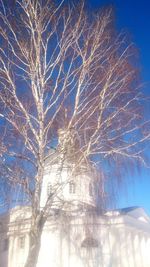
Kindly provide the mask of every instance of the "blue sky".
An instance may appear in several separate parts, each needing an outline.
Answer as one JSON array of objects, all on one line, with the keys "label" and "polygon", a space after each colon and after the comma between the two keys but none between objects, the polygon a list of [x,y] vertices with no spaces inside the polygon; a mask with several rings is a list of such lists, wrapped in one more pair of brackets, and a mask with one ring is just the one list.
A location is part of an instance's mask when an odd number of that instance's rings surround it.
[{"label": "blue sky", "polygon": [[[116,19],[116,25],[118,30],[123,29],[130,33],[131,39],[136,45],[138,49],[139,53],[139,59],[142,79],[144,84],[145,84],[144,89],[145,94],[150,95],[150,1],[146,0],[87,0],[93,8],[98,8],[102,6],[112,4],[114,7]],[[130,183],[127,193],[125,189],[120,198],[118,205],[119,208],[127,206],[143,206],[146,212],[150,215],[150,169],[146,169],[142,168],[140,173],[134,174],[134,177],[127,177],[134,181]],[[150,112],[150,108],[146,109]]]},{"label": "blue sky", "polygon": [[[145,85],[144,89],[145,94],[150,95],[150,34],[150,0],[85,0],[90,4],[93,9],[96,8],[103,7],[101,6],[112,4],[114,7],[116,19],[116,25],[119,30],[124,29],[129,32],[132,40],[136,45],[138,49],[139,53],[139,59],[141,71],[142,78]],[[118,205],[119,208],[129,206],[143,206],[148,214],[150,215],[150,169],[146,169],[142,168],[140,173],[137,172],[132,179],[133,174],[128,178],[132,181],[129,185],[128,191],[127,193],[126,188],[122,192]],[[148,109],[150,113],[150,108]]]}]

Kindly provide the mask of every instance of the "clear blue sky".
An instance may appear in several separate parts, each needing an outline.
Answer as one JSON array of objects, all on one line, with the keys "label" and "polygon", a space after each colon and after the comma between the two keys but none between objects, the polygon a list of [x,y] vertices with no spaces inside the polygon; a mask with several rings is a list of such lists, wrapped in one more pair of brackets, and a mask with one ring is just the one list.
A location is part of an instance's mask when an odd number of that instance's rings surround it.
[{"label": "clear blue sky", "polygon": [[[129,32],[133,42],[135,43],[138,48],[140,57],[139,62],[140,60],[141,71],[142,77],[145,84],[144,92],[150,96],[150,1],[148,0],[91,0],[87,0],[90,4],[92,8],[98,8],[102,6],[111,4],[114,6],[116,18],[116,24],[119,29],[125,29]],[[139,173],[134,175],[134,182],[130,184],[130,188],[128,190],[128,194],[123,194],[119,202],[118,207],[133,206],[143,206],[146,212],[150,215],[150,170],[142,168],[140,175]],[[150,107],[149,110],[150,113]]]}]

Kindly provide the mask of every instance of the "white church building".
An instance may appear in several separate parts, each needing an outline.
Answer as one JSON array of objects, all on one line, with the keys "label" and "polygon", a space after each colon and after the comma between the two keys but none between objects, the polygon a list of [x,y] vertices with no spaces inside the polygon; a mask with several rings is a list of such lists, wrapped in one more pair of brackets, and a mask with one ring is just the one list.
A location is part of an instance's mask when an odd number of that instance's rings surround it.
[{"label": "white church building", "polygon": [[[61,186],[55,200],[49,216],[46,222],[42,233],[41,244],[38,260],[37,267],[150,267],[150,219],[146,214],[142,208],[136,207],[98,213],[96,209],[95,192],[93,188],[94,187],[90,172],[85,171],[84,166],[78,170],[75,180],[69,178],[73,162],[63,161],[63,167],[59,164],[61,157],[61,153],[52,151],[49,156],[45,165],[45,175],[43,181],[41,197],[41,209],[45,204],[48,194],[52,194],[52,190],[59,184],[60,175],[61,177]],[[31,208],[26,206],[17,206],[8,213],[0,216],[0,267],[23,267],[28,254],[29,244],[29,234],[31,218]],[[61,175],[57,174],[61,169]]]},{"label": "white church building", "polygon": [[[111,267],[150,267],[150,220],[142,208],[136,208],[128,208],[116,211],[108,212],[106,214],[99,216],[95,213],[91,212],[87,213],[84,212],[73,217],[69,217],[64,214],[58,214],[48,220],[43,231],[40,250],[37,267]],[[26,207],[15,207],[9,214],[1,216],[0,221],[0,267],[23,267],[28,251],[29,236],[28,235],[30,227],[30,208]]]}]

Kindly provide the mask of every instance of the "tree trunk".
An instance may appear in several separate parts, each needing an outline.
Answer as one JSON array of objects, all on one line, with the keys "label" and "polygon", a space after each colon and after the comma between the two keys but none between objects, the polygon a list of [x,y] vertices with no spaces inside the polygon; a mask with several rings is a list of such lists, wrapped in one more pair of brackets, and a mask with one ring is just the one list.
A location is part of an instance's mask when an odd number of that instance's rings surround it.
[{"label": "tree trunk", "polygon": [[41,245],[41,238],[43,230],[43,229],[45,222],[46,221],[42,220],[44,218],[40,218],[42,219],[36,224],[32,228],[30,232],[29,239],[29,243],[28,254],[24,267],[36,267],[38,259],[40,249]]},{"label": "tree trunk", "polygon": [[[41,243],[41,233],[39,238],[39,235],[36,240],[36,243],[34,240],[34,244],[30,245],[29,246],[28,256],[25,264],[24,267],[36,267],[38,259],[40,249]],[[29,238],[32,239],[32,237]],[[31,240],[30,242],[32,242]]]}]

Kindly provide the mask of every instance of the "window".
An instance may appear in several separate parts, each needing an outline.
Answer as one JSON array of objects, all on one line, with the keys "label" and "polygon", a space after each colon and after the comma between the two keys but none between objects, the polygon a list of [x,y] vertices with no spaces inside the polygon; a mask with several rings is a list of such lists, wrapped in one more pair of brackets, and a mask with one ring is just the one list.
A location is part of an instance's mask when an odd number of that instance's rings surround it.
[{"label": "window", "polygon": [[72,180],[70,183],[69,181],[69,192],[70,194],[74,194],[75,192],[75,184]]},{"label": "window", "polygon": [[52,187],[51,183],[48,183],[47,188],[47,196],[49,197],[52,193]]},{"label": "window", "polygon": [[81,245],[81,247],[90,248],[88,247],[92,248],[95,248],[99,246],[98,241],[98,240],[92,237],[86,237],[83,241]]},{"label": "window", "polygon": [[92,196],[93,196],[93,188],[91,182],[89,185],[89,195]]},{"label": "window", "polygon": [[20,238],[19,236],[19,248],[22,249],[25,247],[25,236],[21,236]]},{"label": "window", "polygon": [[5,238],[7,239],[4,239],[3,248],[4,251],[7,251],[9,246],[9,238]]}]

